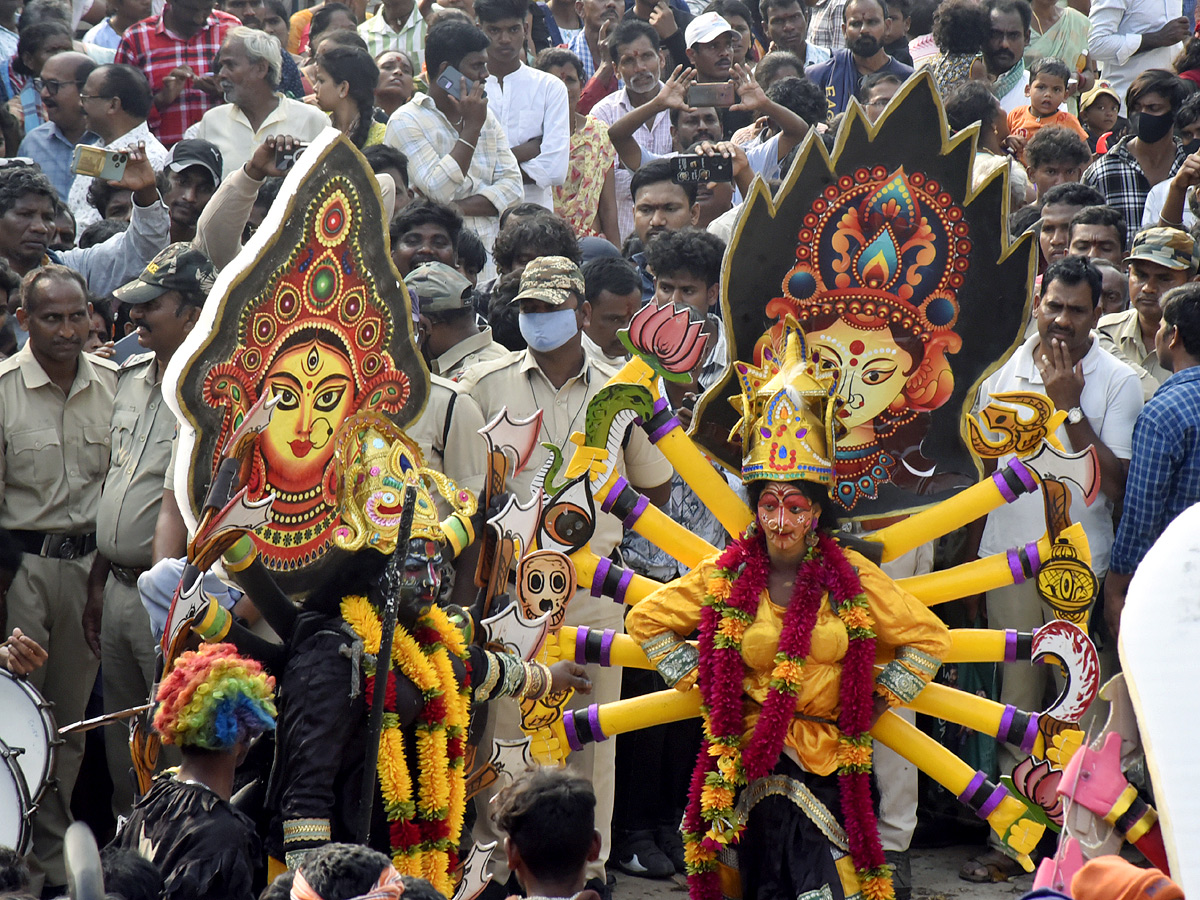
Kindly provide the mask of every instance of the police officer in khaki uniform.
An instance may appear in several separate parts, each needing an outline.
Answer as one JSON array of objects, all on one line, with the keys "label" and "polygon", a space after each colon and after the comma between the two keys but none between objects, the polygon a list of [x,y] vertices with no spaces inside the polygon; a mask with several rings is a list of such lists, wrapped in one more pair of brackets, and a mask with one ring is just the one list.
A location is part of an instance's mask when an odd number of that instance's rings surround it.
[{"label": "police officer in khaki uniform", "polygon": [[[112,460],[100,499],[97,530],[99,548],[90,573],[83,628],[92,652],[103,661],[102,674],[105,714],[146,703],[153,682],[156,643],[137,588],[137,579],[152,563],[152,545],[176,428],[176,418],[163,400],[161,382],[167,363],[194,326],[215,277],[215,268],[204,254],[187,243],[175,243],[158,254],[137,279],[116,290],[115,297],[129,308],[130,321],[137,327],[138,344],[149,351],[129,358],[120,368],[111,420]],[[127,730],[118,725],[104,728],[107,760],[113,784],[112,808],[115,816],[128,815],[134,798]]]},{"label": "police officer in khaki uniform", "polygon": [[[0,365],[0,525],[10,531],[23,550],[22,564],[0,605],[8,620],[0,634],[15,626],[48,651],[48,663],[28,676],[49,702],[60,726],[82,719],[98,666],[83,637],[82,622],[88,575],[95,549],[99,497],[110,459],[110,425],[116,381],[116,365],[82,352],[90,331],[87,285],[76,270],[49,264],[28,274],[23,282],[18,322],[29,334],[25,347]],[[61,840],[71,820],[70,803],[83,752],[83,734],[74,734],[57,748],[56,767],[33,821],[33,889],[67,884]]]},{"label": "police officer in khaki uniform", "polygon": [[[523,419],[542,409],[542,434],[523,473],[509,478],[509,488],[523,504],[530,496],[533,479],[550,454],[543,443],[555,445],[569,455],[571,433],[584,430],[587,405],[613,374],[584,354],[581,341],[585,287],[579,268],[563,256],[539,257],[523,270],[518,296],[521,332],[529,348],[465,370],[458,386],[476,400],[489,421],[506,406],[512,419]],[[604,890],[604,863],[610,847],[615,741],[591,744],[569,757],[569,765],[592,781],[597,798],[596,825],[602,836],[601,858],[588,866],[589,886]],[[629,432],[618,466],[625,478],[660,508],[667,508],[672,467],[638,427]],[[566,625],[623,630],[623,608],[606,597],[593,598],[585,587],[571,599],[565,620]],[[615,701],[620,697],[621,669],[613,667],[588,670],[594,686],[592,695],[576,695],[569,706]],[[624,531],[619,519],[597,509],[595,531],[589,545],[598,556],[606,557],[617,545]],[[520,738],[516,704],[497,704],[489,726],[499,738]],[[476,826],[475,840],[495,839],[488,815],[481,814]],[[500,884],[509,877],[503,860],[493,857],[490,869]]]},{"label": "police officer in khaki uniform", "polygon": [[420,327],[423,333],[422,345],[431,373],[457,381],[465,369],[477,363],[499,358],[509,353],[507,348],[492,339],[492,329],[478,327],[472,299],[474,294],[472,282],[455,269],[441,261],[427,261],[412,268],[403,278],[410,291],[420,295]]},{"label": "police officer in khaki uniform", "polygon": [[[425,409],[406,429],[410,437],[418,443],[428,467],[445,474],[460,486],[477,494],[482,488],[486,470],[486,444],[478,431],[486,424],[477,404],[450,379],[435,374],[431,376],[431,387]],[[418,327],[418,343],[427,357],[430,338],[429,317],[450,310],[470,309],[471,282],[457,270],[441,262],[431,261],[415,267],[403,278],[410,294]]]}]

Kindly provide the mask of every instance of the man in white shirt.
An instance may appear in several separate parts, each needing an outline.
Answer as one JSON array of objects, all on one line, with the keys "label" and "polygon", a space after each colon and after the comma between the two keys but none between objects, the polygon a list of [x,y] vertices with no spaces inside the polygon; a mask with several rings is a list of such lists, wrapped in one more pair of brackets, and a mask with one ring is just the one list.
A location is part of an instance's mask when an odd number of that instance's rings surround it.
[{"label": "man in white shirt", "polygon": [[[460,20],[448,19],[431,28],[426,40],[426,63],[430,92],[419,94],[391,115],[384,141],[407,155],[411,185],[429,199],[455,207],[464,216],[464,224],[475,231],[489,252],[499,230],[499,213],[524,199],[521,171],[501,125],[489,110],[484,87],[488,74],[485,51],[489,40],[480,30]],[[462,74],[456,97],[438,81],[451,66]],[[496,272],[490,256],[480,278],[492,278]]]},{"label": "man in white shirt", "polygon": [[[660,39],[654,28],[641,21],[623,21],[615,28],[609,41],[609,49],[623,87],[599,101],[591,110],[591,115],[610,126],[634,109],[652,100],[661,88],[661,72]],[[643,149],[661,155],[671,151],[673,146],[671,114],[665,108],[638,127],[633,137]],[[630,192],[631,171],[617,162],[615,179],[619,234],[623,241],[634,229],[633,202]]]},{"label": "man in white shirt", "polygon": [[1124,102],[1128,89],[1137,75],[1149,69],[1172,69],[1172,62],[1191,33],[1191,24],[1183,12],[1181,0],[1095,0],[1088,15],[1091,23],[1088,40],[1088,55],[1101,67],[1101,77],[1113,89],[1121,104],[1120,114],[1128,115]]},{"label": "man in white shirt", "polygon": [[217,68],[217,84],[227,102],[209,110],[199,122],[185,133],[185,137],[206,140],[220,150],[224,169],[221,177],[242,168],[265,139],[280,134],[288,134],[298,140],[312,140],[329,125],[329,116],[316,107],[282,95],[278,90],[283,63],[280,42],[266,32],[240,25],[230,31],[221,45],[220,63]]},{"label": "man in white shirt", "polygon": [[108,7],[112,14],[89,29],[83,38],[84,42],[115,51],[119,46],[121,37],[129,26],[153,14],[151,0],[109,0]]},{"label": "man in white shirt", "polygon": [[[146,121],[152,101],[149,83],[143,73],[131,66],[110,64],[94,68],[86,80],[80,94],[87,130],[98,136],[103,149],[122,150],[144,144],[147,158],[155,172],[160,172],[168,159],[168,152],[148,128]],[[101,217],[87,201],[87,192],[93,180],[90,176],[76,175],[73,180],[68,195],[67,204],[76,220],[78,233]]]},{"label": "man in white shirt", "polygon": [[566,87],[559,78],[525,65],[522,59],[528,27],[526,0],[477,0],[475,10],[481,28],[490,41],[487,51],[488,73],[486,88],[490,110],[505,130],[510,148],[521,169],[525,200],[553,210],[552,188],[565,182],[570,156],[570,111]]},{"label": "man in white shirt", "polygon": [[285,97],[277,91],[280,79],[282,60],[280,45],[274,37],[256,29],[240,26],[229,31],[220,50],[217,82],[227,102],[206,112],[197,125],[185,133],[185,137],[209,141],[220,150],[224,166],[223,177],[242,167],[266,137],[285,134],[302,141],[312,141],[330,122],[328,116],[317,107]]},{"label": "man in white shirt", "polygon": [[[988,395],[1006,391],[1028,391],[1046,394],[1068,418],[1056,433],[1069,453],[1093,446],[1097,450],[1101,480],[1100,497],[1088,507],[1076,493],[1070,516],[1082,525],[1087,536],[1095,575],[1103,580],[1114,536],[1112,508],[1123,496],[1131,451],[1133,427],[1143,403],[1138,377],[1132,369],[1101,348],[1093,333],[1101,313],[1102,275],[1083,257],[1066,257],[1047,268],[1036,316],[1037,330],[979,390],[979,405],[988,402]],[[968,538],[978,541],[978,556],[983,557],[1024,545],[1030,535],[1044,531],[1043,497],[1033,493],[1006,504],[971,526]],[[1031,632],[1053,616],[1038,594],[1033,578],[986,593],[988,627]],[[1025,710],[1041,709],[1048,670],[1041,666],[1005,665],[1000,702]],[[1002,774],[1007,774],[1018,760],[1016,749],[1001,743],[998,748]],[[992,470],[1009,462],[1007,457],[984,464]]]}]

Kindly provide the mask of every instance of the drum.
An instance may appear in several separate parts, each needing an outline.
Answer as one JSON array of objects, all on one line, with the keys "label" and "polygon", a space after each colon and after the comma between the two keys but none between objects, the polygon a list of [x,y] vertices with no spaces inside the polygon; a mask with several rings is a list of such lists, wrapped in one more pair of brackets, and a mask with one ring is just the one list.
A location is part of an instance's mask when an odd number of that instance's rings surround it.
[{"label": "drum", "polygon": [[15,762],[24,776],[27,793],[34,803],[39,800],[53,773],[57,748],[62,742],[48,704],[29,681],[0,668],[0,739],[15,755]]},{"label": "drum", "polygon": [[28,845],[31,837],[30,818],[33,806],[25,783],[25,777],[18,764],[19,755],[0,740],[0,845],[14,849],[19,854],[24,855],[28,850]]}]

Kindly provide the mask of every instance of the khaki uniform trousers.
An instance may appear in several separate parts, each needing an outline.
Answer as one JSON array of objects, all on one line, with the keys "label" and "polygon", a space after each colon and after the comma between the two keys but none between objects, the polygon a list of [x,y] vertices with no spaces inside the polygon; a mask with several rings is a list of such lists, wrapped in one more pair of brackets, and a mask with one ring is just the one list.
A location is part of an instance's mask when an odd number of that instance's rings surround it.
[{"label": "khaki uniform trousers", "polygon": [[[46,664],[29,676],[31,682],[53,706],[53,714],[59,728],[82,719],[94,684],[99,663],[84,639],[82,624],[87,578],[95,554],[72,560],[45,558],[26,553],[7,595],[7,628],[19,627],[50,654]],[[73,820],[70,811],[71,798],[82,760],[85,734],[77,733],[66,738],[58,748],[51,784],[41,798],[33,823],[33,849],[29,861],[33,875],[32,892],[38,894],[42,884],[65,885],[67,881],[63,852],[63,836]]]},{"label": "khaki uniform trousers", "polygon": [[[873,765],[880,794],[878,829],[884,851],[908,851],[917,822],[918,788],[918,772],[915,766],[883,744],[874,742]],[[918,546],[895,560],[881,565],[882,570],[891,577],[897,579],[931,572],[933,567],[934,543]],[[915,724],[915,712],[905,707],[894,711],[911,724]]]},{"label": "khaki uniform trousers", "polygon": [[[110,576],[105,587],[101,639],[102,663],[101,673],[105,714],[147,703],[155,672],[156,646],[148,615],[136,587],[128,587]],[[135,798],[131,772],[132,764],[129,746],[129,720],[123,720],[104,727],[105,752],[113,787],[112,808],[114,816],[128,816]]]},{"label": "khaki uniform trousers", "polygon": [[[567,767],[574,773],[589,780],[596,796],[595,825],[602,839],[599,859],[588,864],[585,877],[605,879],[605,865],[611,849],[611,822],[614,799],[615,739],[587,744],[580,752],[571,752],[567,759]],[[623,634],[623,607],[607,597],[593,598],[587,589],[579,589],[570,601],[564,624],[570,626],[586,625],[592,628],[611,628]],[[501,698],[488,704],[488,723],[478,752],[490,754],[491,742],[496,739],[518,740],[522,738],[519,704],[509,698]],[[500,843],[492,856],[489,868],[497,883],[504,884],[510,875],[502,848],[503,837],[490,819],[490,800],[499,788],[482,791],[475,799],[477,814],[474,839],[483,845],[495,839]],[[574,693],[567,705],[567,709],[586,709],[590,704],[615,702],[621,698],[621,668],[588,665],[587,674],[594,687],[590,695]],[[691,765],[693,761],[680,759],[680,765]]]}]

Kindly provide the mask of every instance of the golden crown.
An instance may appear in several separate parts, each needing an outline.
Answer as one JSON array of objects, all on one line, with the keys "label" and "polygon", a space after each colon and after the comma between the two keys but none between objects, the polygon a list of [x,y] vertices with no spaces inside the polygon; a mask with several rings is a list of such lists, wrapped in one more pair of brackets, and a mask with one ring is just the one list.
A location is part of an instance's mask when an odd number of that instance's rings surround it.
[{"label": "golden crown", "polygon": [[835,416],[839,404],[836,395],[836,370],[807,355],[803,332],[795,319],[788,315],[780,341],[784,348],[781,358],[774,348],[765,348],[761,367],[738,361],[734,367],[741,386],[741,396],[732,401],[739,407],[743,416],[730,436],[731,441],[739,431],[743,450],[742,480],[803,480],[828,485],[834,482]]},{"label": "golden crown", "polygon": [[[335,454],[341,523],[334,529],[334,542],[340,548],[351,552],[370,547],[388,555],[396,548],[406,488],[417,491],[411,533],[411,537],[450,543],[457,554],[471,538],[470,519],[477,509],[476,497],[469,491],[458,487],[445,475],[425,467],[421,450],[405,433],[379,412],[360,411],[346,421],[339,434]],[[440,494],[455,511],[442,522],[433,494]]]}]

